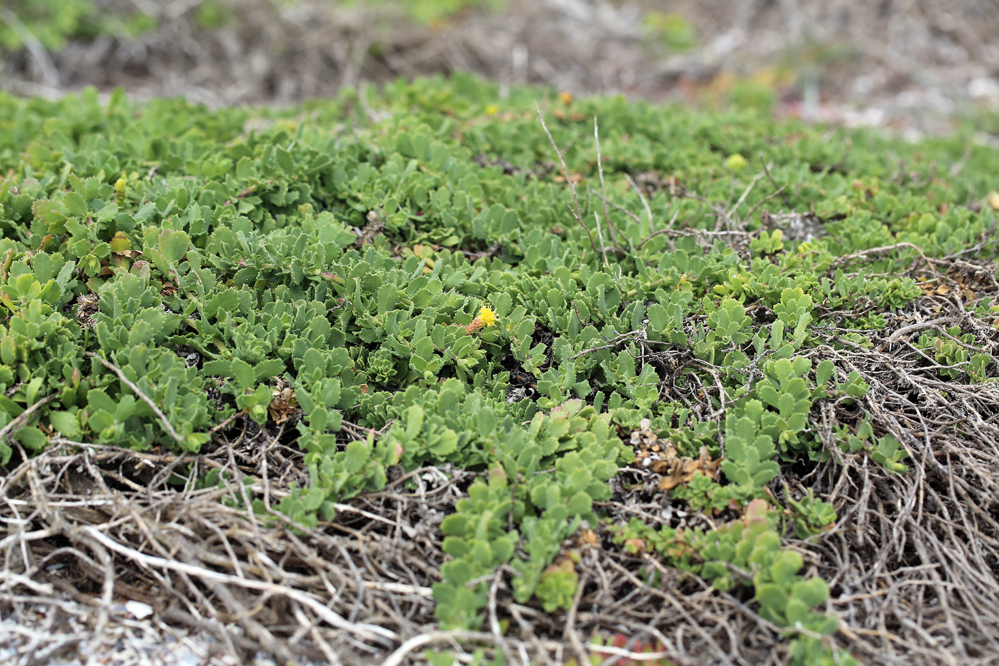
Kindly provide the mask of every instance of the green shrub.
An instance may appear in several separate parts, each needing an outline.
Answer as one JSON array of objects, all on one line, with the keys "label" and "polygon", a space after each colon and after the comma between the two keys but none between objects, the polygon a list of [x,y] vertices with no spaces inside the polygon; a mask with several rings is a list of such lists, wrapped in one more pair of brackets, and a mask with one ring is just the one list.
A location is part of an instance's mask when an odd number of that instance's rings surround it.
[{"label": "green shrub", "polygon": [[[572,102],[587,123],[549,113],[545,121],[581,191],[579,220],[566,210],[574,198],[546,167],[553,157],[532,101],[552,102],[552,92],[516,88],[503,100],[493,85],[458,76],[391,85],[367,102],[385,113],[372,123],[353,94],[310,104],[309,122],[297,110],[208,109],[172,99],[135,106],[117,92],[102,106],[93,90],[55,102],[0,96],[0,389],[0,428],[19,418],[18,440],[30,455],[58,439],[132,447],[201,450],[214,426],[238,415],[267,425],[279,385],[293,392],[293,430],[310,474],[308,487],[292,488],[277,507],[306,529],[333,518],[335,503],[384,487],[392,466],[451,465],[480,475],[441,526],[450,559],[434,592],[443,627],[478,628],[491,574],[502,564],[514,569],[513,595],[555,611],[570,604],[579,584],[564,539],[603,520],[594,503],[610,498],[610,482],[633,453],[621,438],[644,423],[669,436],[679,454],[724,456],[719,479],[696,475],[669,498],[697,510],[744,517],[714,533],[665,533],[629,526],[651,549],[722,588],[752,585],[761,614],[776,625],[830,632],[836,620],[820,610],[828,593],[819,579],[801,579],[794,553],[783,548],[773,516],[757,510],[784,463],[823,458],[819,413],[831,401],[863,411],[870,387],[858,371],[839,360],[810,361],[821,343],[836,351],[871,345],[866,332],[923,294],[913,279],[894,277],[917,261],[972,246],[996,228],[995,210],[962,206],[999,166],[994,152],[941,140],[913,147],[857,132],[845,158],[839,130],[823,131],[731,112],[707,116],[609,97]],[[925,335],[919,346],[947,380],[993,381],[992,365],[969,351],[960,331]],[[831,432],[845,455],[862,455],[896,473],[906,473],[906,449],[860,414],[858,424]],[[584,194],[598,179],[589,118],[604,125],[603,168],[609,201],[628,211],[646,210],[625,176],[643,176],[649,213],[632,216]],[[786,205],[815,212],[825,235],[797,241],[746,212],[765,211],[773,221]],[[889,178],[900,155],[914,172],[965,154],[970,168],[945,181],[929,179],[904,187]],[[797,535],[821,537],[831,509],[810,497],[790,506]],[[740,250],[711,235],[734,217],[751,237]],[[788,202],[750,185],[761,158]],[[813,664],[827,646],[801,634],[793,652]],[[744,190],[744,201],[724,215],[685,192],[716,203]],[[373,433],[363,441],[339,441],[345,421]],[[846,265],[870,248],[869,265],[873,278]],[[842,312],[859,308],[867,314],[844,332]],[[991,303],[973,314],[991,325]],[[4,440],[0,456],[8,464],[14,449]],[[251,117],[264,129],[243,131]]]}]

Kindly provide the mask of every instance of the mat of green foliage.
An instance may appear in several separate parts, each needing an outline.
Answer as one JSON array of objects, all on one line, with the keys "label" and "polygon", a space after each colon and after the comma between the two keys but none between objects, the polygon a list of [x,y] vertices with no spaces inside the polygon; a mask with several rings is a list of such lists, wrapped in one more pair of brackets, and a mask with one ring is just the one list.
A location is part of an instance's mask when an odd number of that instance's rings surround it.
[{"label": "mat of green foliage", "polygon": [[[6,466],[65,442],[193,452],[213,446],[212,433],[247,419],[267,428],[287,418],[312,482],[287,492],[276,508],[306,531],[336,519],[334,504],[383,487],[392,473],[432,466],[482,473],[439,527],[448,559],[433,590],[440,628],[478,630],[484,625],[492,573],[503,566],[515,600],[557,614],[579,603],[579,578],[567,538],[599,527],[607,548],[622,548],[700,577],[720,591],[738,589],[760,618],[783,631],[796,664],[852,663],[838,617],[826,606],[831,587],[786,539],[819,539],[838,521],[834,507],[810,493],[794,501],[784,480],[843,456],[894,475],[911,474],[910,450],[922,441],[871,417],[864,371],[848,359],[909,319],[914,303],[943,284],[918,280],[914,270],[942,257],[992,260],[999,155],[957,136],[912,145],[864,133],[804,126],[736,112],[704,114],[617,98],[576,100],[544,90],[514,90],[504,99],[493,85],[458,77],[352,93],[287,111],[202,108],[170,99],[137,107],[116,93],[102,105],[92,91],[56,102],[0,97],[0,427],[0,457]],[[675,448],[676,457],[720,462],[659,495],[659,502],[705,514],[716,527],[682,529],[634,518],[616,526],[601,507],[634,487],[648,451],[636,450],[631,433],[651,431]],[[997,363],[981,340],[995,340],[991,299],[962,296],[983,331],[927,325],[916,339],[923,367],[940,381],[972,386],[995,382]],[[535,100],[568,169],[564,170],[534,106]],[[260,496],[252,499],[261,521],[272,520]]]}]

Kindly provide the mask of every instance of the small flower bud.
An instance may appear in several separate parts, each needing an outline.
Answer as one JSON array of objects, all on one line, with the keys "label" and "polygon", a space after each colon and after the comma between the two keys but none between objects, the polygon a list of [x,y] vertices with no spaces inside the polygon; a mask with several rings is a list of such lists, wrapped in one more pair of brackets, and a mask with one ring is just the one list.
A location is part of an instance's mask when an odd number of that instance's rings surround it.
[{"label": "small flower bud", "polygon": [[114,186],[115,194],[115,201],[118,206],[123,205],[125,197],[127,183],[123,178],[119,178],[116,182]]}]

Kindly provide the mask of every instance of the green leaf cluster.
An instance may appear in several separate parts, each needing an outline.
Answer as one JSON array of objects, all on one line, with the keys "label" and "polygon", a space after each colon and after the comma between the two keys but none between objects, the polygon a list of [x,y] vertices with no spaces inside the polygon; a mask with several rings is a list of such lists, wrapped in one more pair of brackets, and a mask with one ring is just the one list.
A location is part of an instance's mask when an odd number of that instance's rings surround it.
[{"label": "green leaf cluster", "polygon": [[611,433],[608,415],[601,416],[577,399],[553,409],[549,415],[536,414],[525,431],[512,428],[495,444],[496,460],[484,481],[480,479],[470,488],[468,497],[459,501],[456,513],[446,518],[440,529],[446,536],[444,550],[455,558],[442,569],[445,582],[435,587],[439,620],[449,627],[476,628],[482,620],[479,610],[485,605],[488,582],[481,579],[500,565],[507,564],[520,574],[513,579],[514,597],[523,604],[536,594],[546,609],[567,608],[575,592],[575,573],[570,560],[547,569],[561,549],[562,541],[573,534],[584,521],[596,522],[592,502],[609,499],[611,491],[606,482],[616,473],[618,464],[627,460],[628,453]]},{"label": "green leaf cluster", "polygon": [[[623,543],[640,541],[645,550],[666,557],[670,564],[699,575],[712,583],[717,590],[728,590],[737,585],[751,586],[761,616],[779,626],[819,634],[834,634],[839,626],[837,618],[816,609],[828,599],[829,587],[821,578],[806,578],[797,573],[803,568],[803,560],[795,550],[782,549],[780,537],[774,528],[777,520],[776,512],[767,510],[765,502],[758,500],[750,504],[744,517],[720,528],[706,532],[698,529],[678,531],[670,528],[654,530],[636,519],[619,530],[614,542]],[[818,661],[807,661],[803,663],[822,663]]]},{"label": "green leaf cluster", "polygon": [[974,353],[975,334],[962,334],[960,326],[947,327],[944,335],[931,331],[922,333],[917,344],[918,347],[931,353],[937,365],[942,366],[937,370],[942,377],[952,379],[967,376],[972,383],[981,383],[987,379],[986,369],[993,359],[986,353]]},{"label": "green leaf cluster", "polygon": [[838,432],[839,448],[847,453],[856,453],[860,451],[867,451],[871,459],[889,471],[895,473],[905,473],[909,468],[901,461],[908,457],[908,453],[893,435],[887,434],[875,439],[873,428],[869,420],[865,419],[860,422],[855,433],[851,432],[845,427],[841,427]]},{"label": "green leaf cluster", "polygon": [[835,523],[837,515],[834,507],[820,499],[816,499],[813,492],[810,488],[808,493],[796,502],[788,497],[787,502],[794,512],[793,524],[795,533],[800,539],[805,539],[823,532]]},{"label": "green leaf cluster", "polygon": [[[817,401],[863,402],[869,387],[860,374],[830,360],[808,361],[823,329],[842,331],[827,343],[836,351],[869,344],[863,333],[923,293],[903,272],[918,258],[964,252],[996,230],[995,210],[964,205],[993,186],[986,176],[999,169],[995,153],[968,142],[942,140],[911,146],[862,132],[849,134],[855,150],[841,154],[845,130],[824,131],[739,113],[699,114],[616,98],[576,100],[572,107],[587,123],[551,113],[545,120],[580,186],[596,183],[590,116],[611,128],[601,143],[609,209],[583,195],[580,223],[565,210],[572,197],[547,168],[552,149],[538,125],[533,100],[553,100],[552,91],[513,88],[505,100],[492,84],[459,74],[451,78],[400,82],[291,110],[208,109],[175,99],[135,105],[118,92],[102,105],[93,89],[56,101],[0,97],[0,321],[0,428],[44,400],[16,435],[29,453],[43,450],[55,433],[79,442],[197,451],[217,424],[240,415],[267,426],[275,388],[289,386],[300,409],[289,423],[311,476],[308,487],[292,489],[277,507],[306,528],[333,517],[335,503],[384,486],[392,466],[450,465],[484,475],[446,524],[452,561],[438,596],[441,623],[459,628],[479,625],[485,581],[501,564],[513,568],[515,597],[564,608],[575,584],[559,549],[578,527],[600,520],[592,503],[608,498],[608,482],[630,456],[618,437],[647,419],[686,455],[724,454],[724,483],[699,476],[671,497],[712,513],[745,508],[763,496],[783,461],[821,457],[816,428]],[[789,600],[771,604],[773,617],[787,623],[820,594],[773,569],[778,558],[763,535],[725,537],[741,564]],[[993,366],[956,330],[920,341],[928,361],[975,381],[992,381]],[[735,191],[747,191],[732,216],[758,209],[761,218],[741,221],[750,237],[748,256],[720,241],[717,212],[698,200],[724,201]],[[838,431],[839,445],[902,473],[905,449],[889,435],[877,439],[861,425],[859,432]],[[902,184],[890,178],[901,158],[914,173],[963,156],[968,167],[955,177]],[[779,223],[786,207],[805,211],[820,233],[801,241],[784,228],[762,228],[762,214]],[[765,161],[788,200],[769,198],[732,155],[750,165]],[[830,511],[801,501],[802,530],[820,530]],[[676,560],[706,566],[681,539]],[[180,436],[178,443],[135,388],[156,405]],[[361,441],[345,442],[345,421],[371,434]],[[470,326],[484,307],[496,314],[493,326]],[[644,190],[647,209],[627,178],[640,175]],[[689,403],[693,396],[715,411],[710,417]],[[0,462],[9,463],[12,447],[0,441]],[[120,368],[127,384],[97,358]],[[867,271],[848,266],[861,255]]]}]

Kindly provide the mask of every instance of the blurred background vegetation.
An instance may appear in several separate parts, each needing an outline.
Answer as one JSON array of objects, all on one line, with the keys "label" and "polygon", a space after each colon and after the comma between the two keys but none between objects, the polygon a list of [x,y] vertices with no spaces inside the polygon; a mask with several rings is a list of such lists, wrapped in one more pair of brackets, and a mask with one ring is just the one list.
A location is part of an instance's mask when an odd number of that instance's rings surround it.
[{"label": "blurred background vegetation", "polygon": [[849,0],[832,5],[795,0],[778,3],[752,0],[5,0],[0,8],[0,88],[20,94],[57,95],[92,84],[105,93],[118,86],[135,96],[183,96],[215,106],[245,103],[286,104],[337,93],[340,88],[463,69],[497,81],[502,85],[541,84],[580,94],[615,94],[714,107],[729,106],[849,125],[878,125],[915,134],[947,132],[970,123],[988,139],[999,129],[999,43],[999,14],[989,0],[915,0],[909,3],[871,3]]}]

